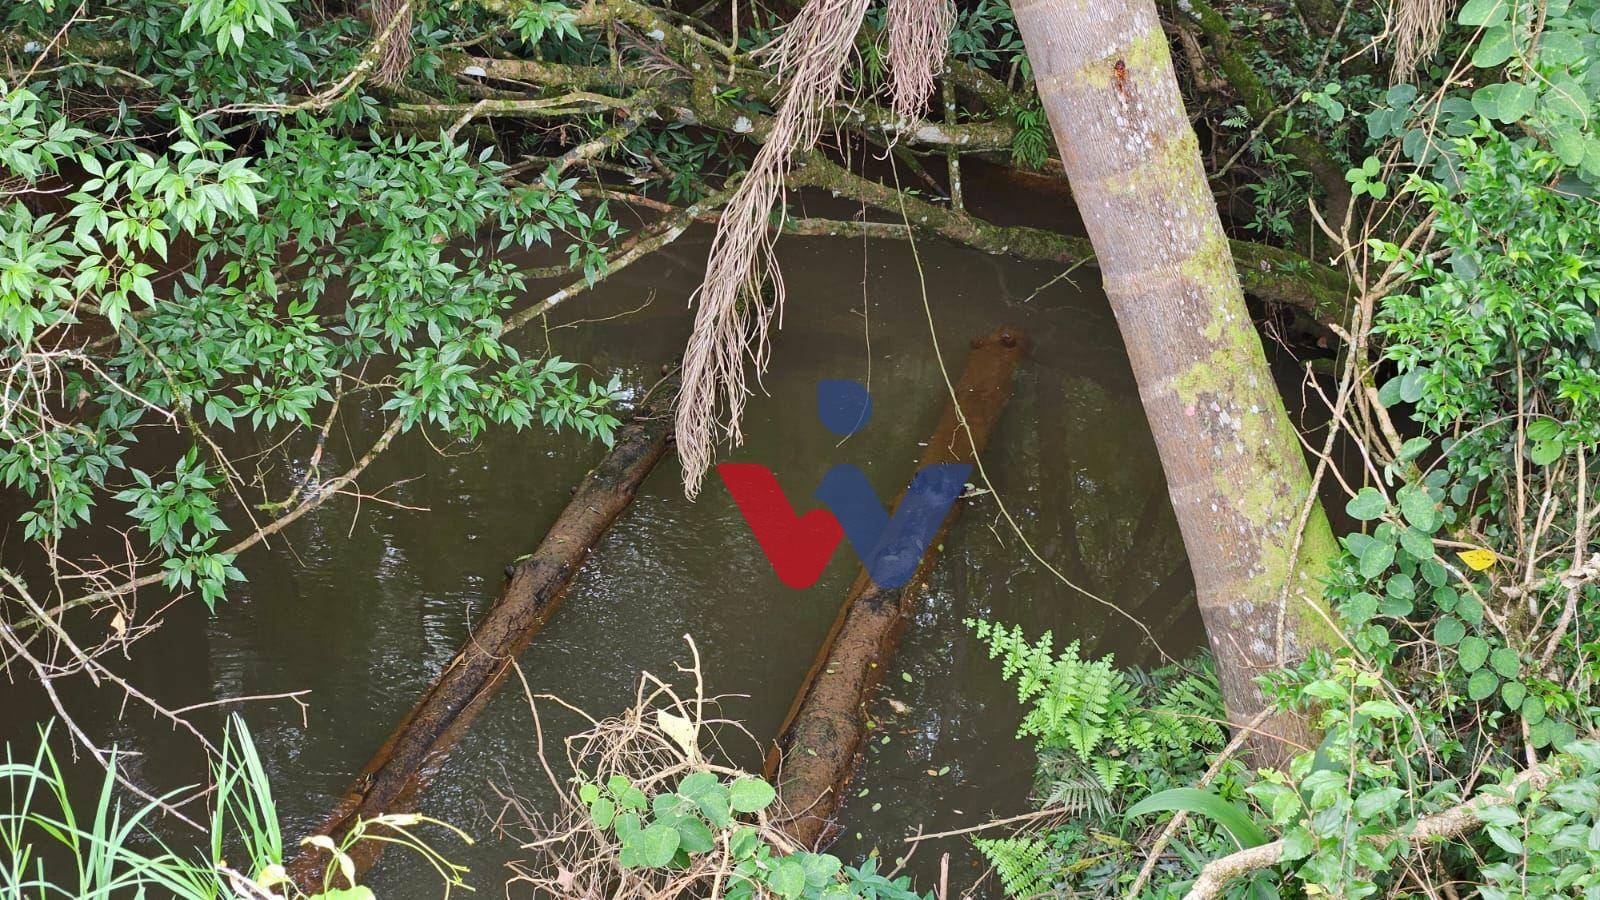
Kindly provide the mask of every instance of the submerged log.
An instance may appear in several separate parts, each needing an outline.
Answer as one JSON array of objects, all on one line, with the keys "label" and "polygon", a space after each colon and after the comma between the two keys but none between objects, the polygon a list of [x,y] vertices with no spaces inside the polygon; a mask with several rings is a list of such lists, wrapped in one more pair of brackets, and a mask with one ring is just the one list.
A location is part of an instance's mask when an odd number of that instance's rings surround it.
[{"label": "submerged log", "polygon": [[[784,817],[777,824],[804,847],[820,844],[852,772],[867,729],[864,707],[888,667],[908,613],[936,559],[940,547],[963,504],[958,500],[941,524],[911,580],[897,589],[879,589],[864,569],[856,579],[767,756],[764,775],[776,781]],[[963,428],[954,403],[947,404],[918,467],[946,463],[973,463],[982,451],[1011,394],[1014,372],[1025,349],[1025,338],[1016,329],[1005,328],[975,342],[955,391],[967,427]]]},{"label": "submerged log", "polygon": [[[507,568],[507,581],[502,593],[408,714],[357,777],[317,833],[338,840],[361,819],[413,810],[422,790],[438,770],[452,747],[490,700],[510,670],[514,660],[554,612],[570,582],[596,544],[628,504],[666,450],[672,429],[671,405],[677,393],[676,377],[659,385],[621,429],[609,454],[585,477],[536,550]],[[303,852],[290,866],[292,877],[307,891],[318,889],[328,857],[321,852]],[[361,841],[349,850],[360,872],[368,869],[386,846],[385,841]]]}]

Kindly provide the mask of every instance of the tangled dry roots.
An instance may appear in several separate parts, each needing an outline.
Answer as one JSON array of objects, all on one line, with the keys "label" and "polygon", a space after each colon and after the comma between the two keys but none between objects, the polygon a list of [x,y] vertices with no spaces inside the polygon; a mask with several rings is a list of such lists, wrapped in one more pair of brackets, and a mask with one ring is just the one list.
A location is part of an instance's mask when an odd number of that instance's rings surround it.
[{"label": "tangled dry roots", "polygon": [[[506,806],[499,823],[501,830],[516,833],[533,857],[511,865],[511,883],[530,886],[535,897],[646,900],[719,895],[729,888],[735,866],[727,839],[733,828],[718,832],[715,850],[691,856],[687,866],[660,869],[626,868],[620,864],[620,845],[614,834],[597,827],[580,795],[581,782],[603,785],[620,775],[650,798],[673,791],[685,775],[698,771],[716,772],[724,781],[749,776],[742,770],[717,762],[727,757],[717,742],[718,734],[748,734],[737,722],[716,717],[717,697],[706,698],[698,651],[686,635],[694,662],[678,671],[693,681],[693,694],[646,672],[641,675],[633,705],[618,716],[597,720],[553,697],[528,695],[545,772],[557,798],[556,813],[544,815],[517,795],[500,792]],[[565,739],[567,765],[576,777],[559,777],[547,761],[538,704],[540,700],[554,702],[586,718],[590,727]],[[752,827],[776,852],[789,853],[802,849],[772,823],[782,817],[776,804],[762,812],[735,820],[734,828]]]},{"label": "tangled dry roots", "polygon": [[[677,450],[683,466],[686,495],[695,497],[713,457],[719,428],[733,445],[743,441],[739,426],[746,395],[744,365],[747,352],[759,374],[768,361],[768,332],[775,317],[780,324],[785,291],[774,258],[769,216],[779,210],[792,154],[809,150],[819,137],[825,111],[838,94],[868,0],[809,0],[778,40],[765,50],[784,84],[781,103],[759,152],[719,220],[702,284],[695,294],[698,305],[693,331],[684,356],[682,386],[676,413]],[[761,295],[769,276],[772,287],[770,302]],[[726,411],[726,424],[718,425],[718,413]]]},{"label": "tangled dry roots", "polygon": [[1396,81],[1405,81],[1418,63],[1432,54],[1438,47],[1451,6],[1450,0],[1393,0],[1390,9],[1390,29],[1393,39],[1394,64],[1393,74]]},{"label": "tangled dry roots", "polygon": [[909,124],[919,117],[933,91],[936,76],[943,64],[946,46],[954,20],[954,8],[950,0],[887,0],[887,62],[891,78],[893,110],[898,118]]}]

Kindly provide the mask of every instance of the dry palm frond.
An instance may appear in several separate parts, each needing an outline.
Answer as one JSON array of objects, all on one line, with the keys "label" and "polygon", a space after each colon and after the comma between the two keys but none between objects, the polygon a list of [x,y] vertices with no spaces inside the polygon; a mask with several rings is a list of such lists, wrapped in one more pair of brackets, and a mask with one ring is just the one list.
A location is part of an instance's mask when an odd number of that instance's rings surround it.
[{"label": "dry palm frond", "polygon": [[891,78],[893,111],[902,122],[908,124],[918,118],[933,90],[935,77],[943,66],[947,41],[954,22],[954,9],[950,0],[887,0],[887,62]]},{"label": "dry palm frond", "polygon": [[[718,428],[735,445],[742,441],[739,423],[745,400],[745,356],[748,352],[759,374],[768,361],[767,333],[775,317],[781,322],[784,291],[773,252],[769,218],[780,206],[791,155],[810,149],[819,137],[825,111],[838,94],[868,0],[810,0],[776,42],[765,50],[783,83],[782,100],[759,152],[719,220],[702,284],[695,294],[699,307],[684,358],[682,387],[676,414],[676,439],[688,496],[695,497],[713,457]],[[770,303],[761,294],[769,276],[773,287]],[[725,411],[727,423],[718,425],[718,411]]]},{"label": "dry palm frond", "polygon": [[372,9],[374,31],[383,30],[384,35],[381,39],[381,58],[373,77],[373,83],[384,86],[394,85],[402,80],[409,67],[413,56],[412,29],[414,3],[401,0],[375,0]]},{"label": "dry palm frond", "polygon": [[1431,55],[1438,47],[1451,6],[1450,0],[1393,0],[1390,9],[1390,30],[1393,37],[1394,59],[1393,75],[1396,81],[1405,81],[1418,63]]}]

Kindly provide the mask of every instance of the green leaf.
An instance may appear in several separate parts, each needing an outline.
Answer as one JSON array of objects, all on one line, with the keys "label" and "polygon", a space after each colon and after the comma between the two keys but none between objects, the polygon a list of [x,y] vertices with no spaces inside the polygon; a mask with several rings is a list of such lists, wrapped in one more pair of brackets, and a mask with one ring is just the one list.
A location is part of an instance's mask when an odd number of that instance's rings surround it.
[{"label": "green leaf", "polygon": [[1520,669],[1520,661],[1517,653],[1509,647],[1500,647],[1492,652],[1489,662],[1492,669],[1503,677],[1512,678],[1516,676]]},{"label": "green leaf", "polygon": [[1345,618],[1353,625],[1358,626],[1370,621],[1378,608],[1378,599],[1368,592],[1361,592],[1347,599],[1342,605],[1341,610]]},{"label": "green leaf", "polygon": [[376,896],[368,887],[359,885],[354,887],[342,888],[333,888],[310,896],[307,900],[376,900]]},{"label": "green leaf", "polygon": [[1388,719],[1399,718],[1403,717],[1403,711],[1393,703],[1387,700],[1368,700],[1358,706],[1356,712],[1359,714],[1374,718]]},{"label": "green leaf", "polygon": [[1457,649],[1458,661],[1463,670],[1469,673],[1474,672],[1482,667],[1489,654],[1489,647],[1486,641],[1475,635],[1465,637],[1461,640]]},{"label": "green leaf", "polygon": [[1461,621],[1453,616],[1444,616],[1438,620],[1434,628],[1434,641],[1443,646],[1452,646],[1462,639],[1465,633],[1465,627]]},{"label": "green leaf", "polygon": [[1561,435],[1562,431],[1560,423],[1554,419],[1548,418],[1537,418],[1526,425],[1525,434],[1529,439],[1537,441],[1547,441],[1556,439]]},{"label": "green leaf", "polygon": [[805,872],[807,888],[815,890],[829,885],[842,868],[842,863],[838,858],[828,854],[799,853],[793,855],[801,864]]},{"label": "green leaf", "polygon": [[701,812],[714,826],[721,828],[726,827],[731,823],[729,791],[714,773],[701,771],[685,776],[680,783],[677,792],[695,803]]},{"label": "green leaf", "polygon": [[1495,843],[1509,854],[1519,857],[1523,854],[1523,846],[1521,841],[1506,829],[1495,825],[1486,826],[1486,832]]},{"label": "green leaf", "polygon": [[1370,819],[1379,812],[1393,809],[1400,798],[1406,793],[1398,787],[1389,786],[1365,791],[1356,798],[1354,805],[1355,814],[1360,819]]},{"label": "green leaf", "polygon": [[1558,440],[1536,442],[1530,449],[1529,458],[1535,465],[1547,466],[1561,458],[1564,451],[1564,445]]},{"label": "green leaf", "polygon": [[609,828],[615,818],[616,808],[615,803],[608,797],[597,797],[590,805],[590,815],[596,827],[603,829]]},{"label": "green leaf", "polygon": [[1526,687],[1519,682],[1510,681],[1503,684],[1500,689],[1502,699],[1509,710],[1516,711],[1522,709],[1526,696]]},{"label": "green leaf", "polygon": [[1414,437],[1405,441],[1401,448],[1400,459],[1404,461],[1411,461],[1416,459],[1427,450],[1431,443],[1430,439],[1423,437]]},{"label": "green leaf", "polygon": [[680,837],[678,830],[666,823],[656,822],[640,831],[632,842],[642,865],[649,868],[657,868],[665,866],[671,862],[679,847]]},{"label": "green leaf", "polygon": [[1387,502],[1381,493],[1374,487],[1364,487],[1347,503],[1346,512],[1353,518],[1363,521],[1368,521],[1379,518],[1387,510]]},{"label": "green leaf", "polygon": [[1533,88],[1525,84],[1514,82],[1503,84],[1499,97],[1498,118],[1507,124],[1512,124],[1520,120],[1532,110],[1537,94]]},{"label": "green leaf", "polygon": [[719,828],[726,828],[732,824],[731,805],[729,793],[725,788],[715,792],[709,793],[699,798],[696,802],[700,811],[710,823]]},{"label": "green leaf", "polygon": [[697,771],[685,776],[680,782],[677,789],[677,793],[697,802],[701,797],[722,787],[720,780],[715,773],[704,771]]},{"label": "green leaf", "polygon": [[1582,163],[1585,153],[1585,141],[1583,132],[1578,126],[1568,123],[1561,123],[1551,127],[1549,137],[1552,149],[1566,166],[1575,167]]},{"label": "green leaf", "polygon": [[1297,791],[1287,786],[1263,781],[1246,788],[1246,792],[1257,798],[1258,803],[1267,808],[1275,824],[1287,824],[1303,806]]},{"label": "green leaf", "polygon": [[1446,585],[1448,578],[1448,572],[1440,562],[1431,558],[1425,558],[1420,561],[1419,572],[1426,583],[1434,588],[1438,588]]},{"label": "green leaf", "polygon": [[1475,701],[1480,701],[1492,695],[1498,687],[1500,681],[1489,669],[1480,669],[1474,672],[1468,682],[1468,697]]},{"label": "green leaf", "polygon": [[1500,95],[1505,85],[1498,83],[1493,83],[1479,88],[1472,93],[1471,102],[1474,112],[1478,115],[1491,120],[1499,119],[1500,113]]},{"label": "green leaf", "polygon": [[1240,806],[1229,802],[1210,791],[1193,788],[1174,788],[1154,794],[1137,803],[1126,812],[1125,819],[1129,820],[1154,812],[1182,812],[1209,817],[1227,831],[1242,850],[1266,843],[1268,837]]},{"label": "green leaf", "polygon": [[740,813],[754,813],[765,809],[775,798],[775,790],[765,781],[756,777],[746,777],[732,783],[729,789],[729,795],[732,809]]},{"label": "green leaf", "polygon": [[1405,402],[1414,404],[1420,401],[1424,392],[1424,371],[1420,369],[1412,369],[1400,377],[1401,398]]},{"label": "green leaf", "polygon": [[715,847],[715,838],[710,828],[698,818],[690,816],[683,819],[676,824],[681,849],[691,854],[707,853]]},{"label": "green leaf", "polygon": [[1416,596],[1415,583],[1411,577],[1401,573],[1391,576],[1386,583],[1386,592],[1388,596],[1403,600],[1414,600]]},{"label": "green leaf", "polygon": [[1503,26],[1491,29],[1484,34],[1472,56],[1472,65],[1477,68],[1489,68],[1498,67],[1510,59],[1515,50],[1509,29]]},{"label": "green leaf", "polygon": [[773,893],[785,898],[797,898],[803,894],[806,884],[805,870],[801,863],[792,858],[787,857],[778,861],[769,878],[768,883]]},{"label": "green leaf", "polygon": [[1386,594],[1380,606],[1379,611],[1382,615],[1394,618],[1403,618],[1410,615],[1414,610],[1415,606],[1413,600],[1408,597],[1400,597],[1390,594]]},{"label": "green leaf", "polygon": [[762,844],[760,836],[756,829],[748,827],[740,827],[729,840],[729,852],[734,859],[742,859],[754,855]]},{"label": "green leaf", "polygon": [[1457,20],[1459,24],[1475,28],[1493,26],[1505,20],[1509,12],[1507,0],[1469,0],[1458,13]]},{"label": "green leaf", "polygon": [[1373,579],[1384,573],[1394,561],[1395,555],[1395,547],[1389,543],[1374,541],[1361,556],[1359,563],[1360,574],[1367,579]]},{"label": "green leaf", "polygon": [[1554,66],[1568,66],[1583,60],[1585,53],[1582,42],[1576,35],[1566,30],[1548,29],[1542,33],[1538,47],[1538,61],[1543,64]]},{"label": "green leaf", "polygon": [[[1419,485],[1406,485],[1397,493],[1397,500],[1404,518],[1409,524],[1423,532],[1431,533],[1437,529],[1440,523],[1438,511],[1427,489]],[[1431,549],[1418,556],[1426,558],[1432,555]]]}]

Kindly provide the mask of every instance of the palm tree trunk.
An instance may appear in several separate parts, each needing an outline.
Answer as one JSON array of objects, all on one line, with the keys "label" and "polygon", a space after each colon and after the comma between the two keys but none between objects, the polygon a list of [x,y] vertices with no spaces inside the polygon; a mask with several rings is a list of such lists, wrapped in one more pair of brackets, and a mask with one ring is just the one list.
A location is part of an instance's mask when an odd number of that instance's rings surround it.
[{"label": "palm tree trunk", "polygon": [[[1253,677],[1301,658],[1310,646],[1329,639],[1318,580],[1337,549],[1324,514],[1316,507],[1302,531],[1298,526],[1310,481],[1296,433],[1278,394],[1250,317],[1177,83],[1154,0],[1017,0],[1012,6],[1079,210],[1092,242],[1164,467],[1169,492],[1194,572],[1198,598],[1230,716],[1237,723],[1251,720],[1264,703]],[[1269,720],[1262,729],[1304,746],[1311,730],[1302,718],[1287,715]],[[1269,764],[1285,761],[1293,745],[1257,737],[1257,760]]]}]

